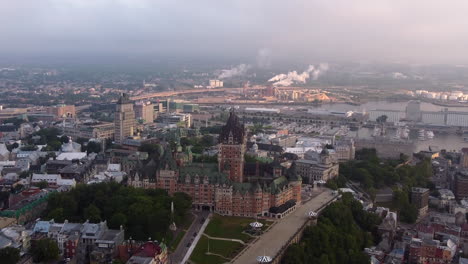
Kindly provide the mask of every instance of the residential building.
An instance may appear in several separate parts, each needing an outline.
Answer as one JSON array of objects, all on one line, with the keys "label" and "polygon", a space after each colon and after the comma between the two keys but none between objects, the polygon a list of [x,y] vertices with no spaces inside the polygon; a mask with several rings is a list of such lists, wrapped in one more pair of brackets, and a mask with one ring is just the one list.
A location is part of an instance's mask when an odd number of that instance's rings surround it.
[{"label": "residential building", "polygon": [[428,209],[429,195],[429,189],[417,187],[413,187],[411,191],[411,203],[416,206],[419,212],[419,216],[423,216],[427,213]]},{"label": "residential building", "polygon": [[447,264],[451,262],[456,252],[457,248],[456,244],[450,239],[446,241],[442,242],[435,240],[426,239],[412,238],[409,247],[409,263],[426,264]]},{"label": "residential building", "polygon": [[454,191],[456,198],[460,200],[468,197],[468,171],[466,170],[460,170],[455,173],[454,178]]}]

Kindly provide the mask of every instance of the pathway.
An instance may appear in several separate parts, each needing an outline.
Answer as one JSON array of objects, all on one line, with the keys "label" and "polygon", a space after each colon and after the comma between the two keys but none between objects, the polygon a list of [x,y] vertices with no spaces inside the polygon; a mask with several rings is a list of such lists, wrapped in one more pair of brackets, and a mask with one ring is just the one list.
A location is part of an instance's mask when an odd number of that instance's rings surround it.
[{"label": "pathway", "polygon": [[256,264],[256,258],[261,255],[265,254],[273,257],[283,246],[297,231],[308,219],[306,214],[310,211],[316,211],[323,205],[334,199],[336,197],[331,190],[325,189],[323,192],[304,204],[300,206],[292,213],[282,219],[277,220],[277,222],[274,226],[261,236],[248,245],[239,255],[234,258],[233,263],[238,264]]},{"label": "pathway", "polygon": [[241,244],[246,245],[246,243],[244,241],[237,239],[224,238],[218,237],[212,237],[204,233],[203,235],[210,239],[214,240],[218,240],[229,241],[241,243]]}]

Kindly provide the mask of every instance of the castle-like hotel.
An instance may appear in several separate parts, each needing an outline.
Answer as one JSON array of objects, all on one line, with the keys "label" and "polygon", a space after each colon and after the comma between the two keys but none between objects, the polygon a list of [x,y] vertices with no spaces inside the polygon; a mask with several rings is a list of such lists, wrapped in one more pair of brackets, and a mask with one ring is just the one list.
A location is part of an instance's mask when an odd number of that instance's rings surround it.
[{"label": "castle-like hotel", "polygon": [[190,148],[184,152],[179,144],[175,152],[166,150],[157,157],[152,157],[144,164],[138,163],[129,175],[128,184],[135,187],[146,188],[158,188],[166,190],[171,195],[176,192],[184,192],[192,197],[194,208],[199,209],[210,210],[223,215],[246,216],[267,216],[279,218],[292,211],[301,200],[301,189],[302,179],[297,173],[296,164],[293,162],[289,169],[282,167],[277,160],[269,164],[255,163],[246,163],[244,158],[246,150],[246,130],[235,113],[231,112],[227,122],[219,136],[218,164],[210,163],[193,163]]}]

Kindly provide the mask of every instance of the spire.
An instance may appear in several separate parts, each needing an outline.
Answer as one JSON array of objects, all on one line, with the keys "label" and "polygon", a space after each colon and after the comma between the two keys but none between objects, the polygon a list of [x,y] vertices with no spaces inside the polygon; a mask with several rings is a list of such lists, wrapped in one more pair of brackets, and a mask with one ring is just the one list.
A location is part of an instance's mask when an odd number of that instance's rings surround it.
[{"label": "spire", "polygon": [[302,180],[300,176],[297,172],[297,166],[295,161],[293,161],[289,169],[287,169],[286,174],[287,179],[290,181],[297,181]]},{"label": "spire", "polygon": [[242,125],[237,115],[235,114],[234,109],[231,109],[228,120],[227,121],[225,126],[223,126],[221,131],[220,138],[220,142],[224,143],[228,143],[229,142],[229,138],[232,137],[234,143],[238,144],[242,144],[244,142],[245,132],[245,128],[243,124]]}]

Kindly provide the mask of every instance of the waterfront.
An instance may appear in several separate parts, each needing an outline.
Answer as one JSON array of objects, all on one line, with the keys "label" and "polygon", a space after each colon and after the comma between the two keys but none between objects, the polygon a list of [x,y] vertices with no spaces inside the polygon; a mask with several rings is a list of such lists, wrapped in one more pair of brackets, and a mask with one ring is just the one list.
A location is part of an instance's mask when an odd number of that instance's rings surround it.
[{"label": "waterfront", "polygon": [[[463,136],[455,134],[443,133],[439,133],[435,132],[435,135],[433,139],[421,140],[418,139],[418,130],[412,130],[410,134],[410,140],[414,141],[415,147],[414,151],[417,152],[423,150],[428,150],[430,146],[436,146],[442,149],[459,151],[461,148],[468,147],[468,142],[464,142]],[[372,138],[373,129],[364,127],[356,131],[350,131],[348,135],[352,137],[363,138]],[[387,129],[387,137],[391,138],[395,133],[395,129]]]},{"label": "waterfront", "polygon": [[[294,110],[292,109],[307,108],[318,112],[322,111],[335,112],[345,112],[349,111],[360,112],[366,112],[377,109],[382,110],[405,111],[408,101],[397,102],[381,101],[374,101],[359,105],[355,105],[343,103],[337,103],[317,105],[311,104],[307,106],[283,106],[285,105],[270,106],[269,108]],[[423,150],[427,150],[431,146],[436,146],[441,149],[452,150],[460,150],[461,148],[468,147],[468,142],[464,142],[464,136],[453,133],[445,133],[435,132],[435,138],[422,141],[418,139],[418,130],[412,130],[410,134],[410,138],[415,144],[415,152]],[[421,102],[421,111],[440,111],[447,108],[451,111],[468,112],[468,108],[460,107],[444,107],[425,102]],[[361,127],[358,131],[350,131],[348,136],[359,138],[372,138],[373,129]],[[387,137],[392,138],[395,133],[395,129],[387,129]],[[252,107],[256,107],[253,104]]]},{"label": "waterfront", "polygon": [[[394,110],[405,111],[408,101],[397,102],[383,101],[372,101],[359,105],[355,105],[343,103],[329,104],[324,104],[316,106],[312,105],[307,107],[318,110],[331,111],[345,111],[366,112],[370,110],[377,110],[375,109],[384,110]],[[440,111],[447,108],[451,111],[468,112],[468,108],[464,107],[447,107],[425,102],[421,102],[421,111]]]}]

